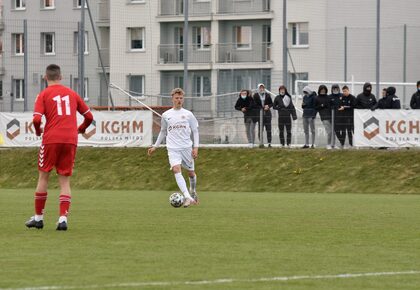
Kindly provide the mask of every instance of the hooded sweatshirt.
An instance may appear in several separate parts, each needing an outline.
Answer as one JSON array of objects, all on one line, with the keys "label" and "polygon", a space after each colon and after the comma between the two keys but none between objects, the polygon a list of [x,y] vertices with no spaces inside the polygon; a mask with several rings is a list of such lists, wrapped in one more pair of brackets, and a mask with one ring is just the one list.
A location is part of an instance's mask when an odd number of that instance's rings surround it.
[{"label": "hooded sweatshirt", "polygon": [[[259,92],[259,87],[262,85],[265,89],[265,85],[261,83],[262,84],[258,84],[257,88],[257,92],[253,95],[253,97],[258,107],[259,105],[261,109],[264,109],[264,106],[267,105],[268,105],[269,108],[273,107],[273,102],[271,96],[265,91],[262,93]],[[270,119],[271,121],[271,111],[270,109],[266,111],[264,110],[264,118],[267,123]]]},{"label": "hooded sweatshirt", "polygon": [[303,89],[304,95],[302,104],[303,112],[303,117],[306,118],[315,118],[317,112],[315,108],[315,102],[316,92],[312,91],[309,86],[307,86]]},{"label": "hooded sweatshirt", "polygon": [[386,92],[386,96],[380,99],[373,109],[401,109],[400,99],[395,95],[396,91],[395,87],[389,87]]},{"label": "hooded sweatshirt", "polygon": [[280,95],[280,94],[276,96],[273,105],[273,109],[278,110],[278,118],[281,119],[286,119],[290,120],[290,116],[291,117],[295,120],[297,119],[296,110],[292,101],[291,96],[288,92],[286,88],[284,87],[280,87],[279,92],[281,88],[282,88],[286,91],[284,95]]},{"label": "hooded sweatshirt", "polygon": [[[339,105],[340,97],[342,97],[342,92],[341,94],[340,88],[338,84],[334,84],[332,85],[331,94],[329,96],[331,104],[331,108],[335,110],[337,110]],[[339,93],[335,94],[333,92],[334,90],[338,90]]]},{"label": "hooded sweatshirt", "polygon": [[413,94],[411,99],[410,104],[411,109],[420,109],[420,89],[418,89],[416,93]]},{"label": "hooded sweatshirt", "polygon": [[[375,97],[376,96],[371,93],[372,87],[372,85],[368,82],[364,84],[363,89],[363,93],[359,94],[356,99],[356,108],[359,109],[372,109],[375,105],[377,102]],[[371,90],[367,90],[370,86]]]},{"label": "hooded sweatshirt", "polygon": [[[329,96],[328,95],[328,89],[325,85],[321,85],[318,90],[318,94],[315,99],[315,107],[316,109],[319,113],[322,121],[327,120],[331,120],[331,100]],[[321,93],[322,90],[325,90],[326,93],[322,94]]]}]

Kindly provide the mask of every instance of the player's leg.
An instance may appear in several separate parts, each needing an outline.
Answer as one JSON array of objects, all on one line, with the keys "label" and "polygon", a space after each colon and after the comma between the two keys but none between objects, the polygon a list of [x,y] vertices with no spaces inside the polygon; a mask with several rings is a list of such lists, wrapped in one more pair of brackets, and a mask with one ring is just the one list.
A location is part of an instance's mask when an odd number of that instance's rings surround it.
[{"label": "player's leg", "polygon": [[168,149],[168,152],[169,162],[177,184],[181,192],[184,196],[185,197],[187,202],[189,202],[194,201],[189,192],[187,188],[187,185],[185,180],[182,174],[181,166],[182,162],[182,155],[181,151],[172,150]]},{"label": "player's leg", "polygon": [[188,170],[188,174],[190,183],[190,193],[193,199],[198,203],[199,203],[199,200],[198,195],[196,190],[197,180],[197,176],[194,170]]}]

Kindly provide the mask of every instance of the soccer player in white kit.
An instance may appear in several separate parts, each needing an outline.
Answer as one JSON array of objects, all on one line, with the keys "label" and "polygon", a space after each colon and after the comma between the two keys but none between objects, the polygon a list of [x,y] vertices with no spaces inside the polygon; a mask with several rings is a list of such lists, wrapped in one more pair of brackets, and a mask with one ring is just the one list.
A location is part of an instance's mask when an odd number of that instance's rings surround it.
[{"label": "soccer player in white kit", "polygon": [[[148,155],[151,156],[161,143],[166,136],[166,145],[168,152],[169,161],[171,169],[174,173],[177,184],[185,199],[184,208],[193,205],[198,204],[198,196],[196,192],[196,188],[197,178],[194,169],[194,161],[198,156],[199,137],[198,126],[198,122],[192,112],[183,108],[184,98],[184,92],[181,88],[176,88],[171,92],[173,108],[163,113],[161,120],[161,130],[156,142],[152,147],[148,149]],[[188,172],[190,183],[190,192],[187,188],[187,185],[182,173],[181,167],[184,167]],[[191,132],[193,135],[193,140],[191,140]]]}]

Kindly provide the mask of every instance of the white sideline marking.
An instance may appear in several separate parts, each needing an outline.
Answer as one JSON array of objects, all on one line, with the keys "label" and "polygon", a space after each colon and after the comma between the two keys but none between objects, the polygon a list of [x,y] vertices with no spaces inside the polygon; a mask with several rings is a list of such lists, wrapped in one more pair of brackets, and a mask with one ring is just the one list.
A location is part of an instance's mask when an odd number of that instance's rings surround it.
[{"label": "white sideline marking", "polygon": [[413,271],[391,272],[383,272],[361,273],[334,274],[328,275],[320,275],[284,276],[263,278],[245,279],[221,279],[211,280],[191,281],[155,282],[144,282],[122,283],[98,285],[74,286],[46,286],[38,287],[16,288],[0,288],[0,290],[55,290],[78,289],[89,289],[112,288],[132,288],[156,286],[164,287],[167,286],[192,285],[219,284],[242,283],[270,282],[279,281],[306,280],[333,279],[353,278],[364,277],[388,276],[407,275],[416,275],[420,274],[420,271],[412,270]]}]

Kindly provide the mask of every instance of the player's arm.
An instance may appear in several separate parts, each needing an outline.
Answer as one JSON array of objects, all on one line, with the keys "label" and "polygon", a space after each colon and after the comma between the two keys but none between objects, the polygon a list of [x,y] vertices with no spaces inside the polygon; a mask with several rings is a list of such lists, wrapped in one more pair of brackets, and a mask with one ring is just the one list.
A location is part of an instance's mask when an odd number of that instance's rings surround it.
[{"label": "player's arm", "polygon": [[191,119],[190,117],[189,122],[193,137],[193,148],[192,155],[194,159],[198,157],[199,138],[199,134],[198,127],[199,127],[198,122],[194,115],[192,113]]},{"label": "player's arm", "polygon": [[43,133],[43,129],[41,127],[41,123],[42,117],[45,111],[44,107],[43,96],[44,95],[38,95],[35,101],[34,111],[33,116],[33,122],[32,120],[35,129],[36,135],[39,136]]},{"label": "player's arm", "polygon": [[159,146],[162,142],[165,137],[166,137],[167,131],[167,123],[164,117],[162,115],[161,122],[161,129],[157,139],[154,145],[151,146],[148,150],[148,154],[150,157]]},{"label": "player's arm", "polygon": [[80,114],[83,115],[84,119],[83,123],[78,127],[78,133],[79,133],[83,134],[93,121],[93,115],[90,110],[90,109],[79,96],[77,96],[77,100],[78,104],[77,109]]}]

